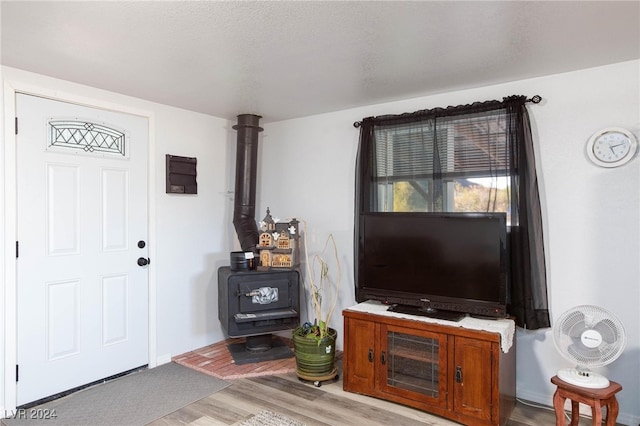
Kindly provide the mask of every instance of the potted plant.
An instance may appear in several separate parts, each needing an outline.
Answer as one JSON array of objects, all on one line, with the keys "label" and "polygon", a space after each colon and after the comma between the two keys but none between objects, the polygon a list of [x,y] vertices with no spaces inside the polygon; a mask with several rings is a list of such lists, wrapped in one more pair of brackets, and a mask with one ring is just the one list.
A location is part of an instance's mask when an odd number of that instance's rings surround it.
[{"label": "potted plant", "polygon": [[[317,387],[324,380],[329,380],[337,377],[337,369],[334,364],[337,331],[330,327],[331,319],[337,304],[341,275],[341,266],[334,237],[331,233],[327,238],[322,252],[310,256],[307,245],[306,234],[306,221],[305,224],[305,234],[303,238],[306,264],[302,282],[310,301],[310,305],[315,316],[314,323],[307,322],[293,330],[294,355],[296,359],[297,375],[301,379],[314,381]],[[329,267],[335,266],[335,270]]]}]

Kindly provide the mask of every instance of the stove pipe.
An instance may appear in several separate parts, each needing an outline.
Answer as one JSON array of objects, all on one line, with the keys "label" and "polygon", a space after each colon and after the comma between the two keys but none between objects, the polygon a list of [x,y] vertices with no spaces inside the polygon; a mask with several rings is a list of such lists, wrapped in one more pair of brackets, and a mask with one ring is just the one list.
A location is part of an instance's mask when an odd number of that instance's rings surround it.
[{"label": "stove pipe", "polygon": [[232,127],[238,131],[237,138],[236,166],[233,222],[242,250],[246,252],[255,252],[259,241],[259,236],[255,216],[256,183],[257,171],[258,135],[263,129],[258,124],[261,116],[250,114],[237,115],[238,123]]}]

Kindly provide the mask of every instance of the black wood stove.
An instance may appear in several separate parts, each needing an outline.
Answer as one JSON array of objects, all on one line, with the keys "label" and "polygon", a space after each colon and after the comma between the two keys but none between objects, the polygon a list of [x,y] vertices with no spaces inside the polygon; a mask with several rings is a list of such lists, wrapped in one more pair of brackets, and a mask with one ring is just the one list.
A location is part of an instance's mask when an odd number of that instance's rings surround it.
[{"label": "black wood stove", "polygon": [[[229,337],[246,337],[246,343],[232,344],[228,346],[236,364],[243,364],[292,357],[293,353],[281,340],[273,338],[272,333],[294,329],[299,324],[300,282],[299,272],[295,269],[273,269],[257,271],[232,261],[232,265],[218,268],[218,298],[219,320]],[[238,124],[232,127],[238,131],[236,161],[236,174],[234,200],[234,216],[233,221],[243,253],[258,253],[259,237],[255,213],[255,205],[258,135],[262,129],[258,124],[260,116],[248,114],[238,115]]]},{"label": "black wood stove", "polygon": [[294,354],[279,339],[273,339],[272,333],[296,328],[299,323],[299,272],[294,270],[272,271],[232,271],[230,267],[221,267],[218,271],[219,320],[231,338],[246,337],[246,343],[230,344],[229,349],[236,364],[242,364],[290,357]]}]

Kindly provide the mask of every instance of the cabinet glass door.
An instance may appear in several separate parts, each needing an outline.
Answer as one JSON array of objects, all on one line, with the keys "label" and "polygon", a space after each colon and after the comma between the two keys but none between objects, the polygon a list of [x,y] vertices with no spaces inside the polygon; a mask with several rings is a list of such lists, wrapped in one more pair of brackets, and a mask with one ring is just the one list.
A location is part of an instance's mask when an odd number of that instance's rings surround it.
[{"label": "cabinet glass door", "polygon": [[382,386],[390,392],[392,387],[394,393],[400,393],[409,398],[423,400],[427,397],[439,401],[443,401],[445,397],[446,374],[445,370],[446,336],[432,333],[424,333],[388,326],[386,330],[386,346],[382,353],[382,359],[384,374]]}]

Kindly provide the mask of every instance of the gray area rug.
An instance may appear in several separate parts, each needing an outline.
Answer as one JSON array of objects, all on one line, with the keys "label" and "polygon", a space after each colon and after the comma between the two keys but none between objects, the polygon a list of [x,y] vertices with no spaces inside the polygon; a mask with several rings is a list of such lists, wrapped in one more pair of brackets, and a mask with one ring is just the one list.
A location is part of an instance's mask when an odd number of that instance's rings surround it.
[{"label": "gray area rug", "polygon": [[[48,403],[18,412],[18,417],[27,417],[1,420],[8,426],[37,425],[56,426],[114,426],[139,426],[144,425],[227,387],[230,383],[198,372],[174,363],[170,363],[155,368],[134,373],[78,392]],[[28,419],[33,416],[46,417],[46,419]]]},{"label": "gray area rug", "polygon": [[285,416],[281,414],[269,411],[262,411],[253,417],[246,420],[242,422],[239,426],[305,426],[304,424],[298,421]]}]

